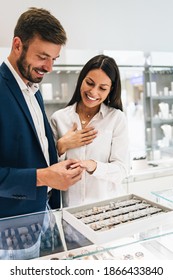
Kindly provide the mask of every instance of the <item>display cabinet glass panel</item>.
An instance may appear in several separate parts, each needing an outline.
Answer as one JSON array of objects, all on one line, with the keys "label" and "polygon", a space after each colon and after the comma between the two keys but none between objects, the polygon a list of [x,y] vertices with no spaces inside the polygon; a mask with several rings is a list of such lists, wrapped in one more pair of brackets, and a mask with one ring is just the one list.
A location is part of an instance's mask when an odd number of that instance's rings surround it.
[{"label": "display cabinet glass panel", "polygon": [[[161,54],[155,55],[151,54],[150,61],[150,65],[145,67],[144,78],[145,89],[144,102],[145,119],[146,133],[146,148],[149,161],[150,160],[158,160],[171,158],[173,154],[173,103],[173,68],[167,60],[171,57],[169,53],[167,59],[166,53],[163,58]],[[159,65],[159,60],[163,65]],[[164,64],[168,63],[167,66]],[[165,58],[165,63],[163,63],[164,61]]]}]

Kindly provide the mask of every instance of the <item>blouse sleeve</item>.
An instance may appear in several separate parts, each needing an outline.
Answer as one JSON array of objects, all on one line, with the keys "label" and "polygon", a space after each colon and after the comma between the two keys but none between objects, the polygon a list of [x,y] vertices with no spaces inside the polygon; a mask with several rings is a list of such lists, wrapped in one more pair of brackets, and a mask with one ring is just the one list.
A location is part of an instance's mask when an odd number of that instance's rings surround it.
[{"label": "blouse sleeve", "polygon": [[57,146],[57,142],[60,137],[58,133],[57,121],[56,112],[51,116],[50,121],[50,125],[52,130],[53,136],[54,139],[57,152],[58,161],[62,161],[66,159],[66,153],[62,154],[64,155],[59,156],[58,153]]},{"label": "blouse sleeve", "polygon": [[115,183],[121,183],[123,179],[128,175],[130,163],[129,165],[129,154],[128,133],[127,120],[124,114],[121,114],[121,118],[119,119],[119,123],[114,128],[112,136],[112,141],[109,160],[108,159],[108,163],[97,161],[97,167],[95,171],[92,175],[97,178]]}]

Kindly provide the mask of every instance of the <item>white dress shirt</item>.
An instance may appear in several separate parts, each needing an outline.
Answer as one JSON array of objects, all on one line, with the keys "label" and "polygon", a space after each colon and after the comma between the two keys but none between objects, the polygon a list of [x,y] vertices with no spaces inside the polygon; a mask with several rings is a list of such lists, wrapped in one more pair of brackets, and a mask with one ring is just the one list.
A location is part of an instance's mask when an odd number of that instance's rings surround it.
[{"label": "white dress shirt", "polygon": [[[63,192],[63,202],[64,206],[74,206],[84,204],[115,197],[124,194],[121,182],[127,176],[129,161],[128,138],[127,120],[124,113],[120,110],[109,107],[104,104],[101,104],[100,111],[93,117],[88,126],[93,126],[98,132],[97,136],[91,144],[69,150],[59,158],[62,160],[69,158],[84,160],[92,159],[97,162],[97,167],[92,175],[88,174],[87,172],[83,173],[82,179],[74,185],[69,188],[67,192]],[[54,135],[55,141],[64,135],[68,130],[72,128],[73,123],[77,122],[78,129],[82,129],[79,116],[76,112],[76,104],[59,110],[54,113],[51,118],[51,125]]]},{"label": "white dress shirt", "polygon": [[16,80],[22,92],[26,102],[32,118],[40,143],[42,150],[48,166],[49,166],[50,163],[49,158],[48,146],[48,142],[45,131],[43,115],[37,100],[35,96],[35,94],[38,90],[38,84],[32,84],[31,86],[27,86],[23,81],[16,71],[14,69],[8,60],[4,61],[12,73]]}]

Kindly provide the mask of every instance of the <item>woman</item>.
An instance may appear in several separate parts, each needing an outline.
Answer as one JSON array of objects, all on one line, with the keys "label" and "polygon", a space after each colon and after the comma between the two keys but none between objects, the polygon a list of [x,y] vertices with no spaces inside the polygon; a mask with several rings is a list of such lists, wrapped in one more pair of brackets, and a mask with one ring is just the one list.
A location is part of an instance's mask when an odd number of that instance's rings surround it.
[{"label": "woman", "polygon": [[79,165],[85,168],[86,172],[84,172],[82,179],[67,191],[63,193],[63,202],[64,206],[74,206],[84,204],[115,197],[116,196],[122,194],[122,189],[121,182],[126,177],[128,168],[128,136],[126,116],[123,112],[121,97],[121,84],[119,70],[113,58],[103,55],[97,55],[88,61],[81,71],[79,76],[74,94],[66,108],[56,111],[51,118],[51,125],[57,145],[58,154],[62,160],[69,158],[74,158],[80,161],[70,167],[73,168]]}]

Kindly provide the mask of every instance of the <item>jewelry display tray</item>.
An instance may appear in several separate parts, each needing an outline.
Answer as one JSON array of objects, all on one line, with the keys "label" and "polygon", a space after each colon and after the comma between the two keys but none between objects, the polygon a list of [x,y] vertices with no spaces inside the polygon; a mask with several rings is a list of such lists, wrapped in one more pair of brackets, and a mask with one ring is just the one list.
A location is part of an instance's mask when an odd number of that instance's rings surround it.
[{"label": "jewelry display tray", "polygon": [[63,209],[63,219],[76,229],[94,244],[103,244],[105,241],[108,242],[134,234],[140,231],[140,232],[148,230],[155,227],[167,224],[173,219],[173,209],[164,206],[139,196],[134,194],[124,195],[126,196],[117,197],[112,199],[101,201],[95,203],[84,205],[76,207],[68,207]]}]

